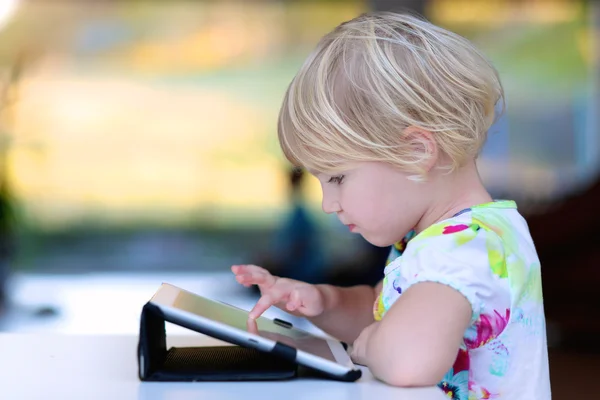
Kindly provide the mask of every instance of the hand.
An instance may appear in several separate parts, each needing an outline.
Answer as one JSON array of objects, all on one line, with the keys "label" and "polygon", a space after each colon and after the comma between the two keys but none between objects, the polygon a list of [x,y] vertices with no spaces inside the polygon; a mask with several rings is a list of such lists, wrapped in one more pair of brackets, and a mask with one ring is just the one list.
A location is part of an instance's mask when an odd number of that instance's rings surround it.
[{"label": "hand", "polygon": [[379,328],[379,322],[375,322],[370,325],[363,329],[363,330],[352,346],[351,358],[353,362],[360,365],[367,366],[367,348],[368,344],[372,337],[374,332]]},{"label": "hand", "polygon": [[319,289],[314,285],[290,279],[277,277],[272,275],[265,269],[254,265],[236,265],[232,267],[232,271],[236,276],[236,280],[241,284],[247,287],[254,285],[258,285],[261,293],[261,297],[249,314],[251,319],[255,319],[265,312],[269,307],[274,306],[298,316],[302,316],[313,317],[321,314],[324,310],[324,303],[323,296]]}]

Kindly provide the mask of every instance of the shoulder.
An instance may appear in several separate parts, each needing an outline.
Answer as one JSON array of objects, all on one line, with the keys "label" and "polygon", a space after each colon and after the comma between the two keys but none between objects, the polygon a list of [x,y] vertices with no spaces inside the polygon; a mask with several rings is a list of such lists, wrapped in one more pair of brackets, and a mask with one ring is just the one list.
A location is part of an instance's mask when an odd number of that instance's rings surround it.
[{"label": "shoulder", "polygon": [[[451,258],[466,258],[472,261],[481,261],[479,258],[488,256],[489,247],[502,248],[502,241],[499,235],[480,220],[474,217],[474,213],[466,213],[437,223],[429,227],[417,235],[408,245],[405,254],[409,258],[417,257],[422,258],[440,256]],[[477,260],[470,258],[477,255]]]},{"label": "shoulder", "polygon": [[442,256],[452,259],[466,259],[469,264],[481,263],[486,260],[496,268],[501,259],[511,255],[519,257],[536,252],[525,220],[516,208],[516,204],[511,201],[498,201],[488,204],[474,207],[467,212],[434,224],[418,234],[409,244],[405,252],[406,258],[426,258],[430,256]]}]

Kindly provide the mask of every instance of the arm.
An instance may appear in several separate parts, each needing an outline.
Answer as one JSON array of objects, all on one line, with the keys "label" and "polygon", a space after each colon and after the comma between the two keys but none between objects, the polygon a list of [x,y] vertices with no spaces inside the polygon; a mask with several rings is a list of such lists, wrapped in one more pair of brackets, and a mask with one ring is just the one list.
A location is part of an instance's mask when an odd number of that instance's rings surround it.
[{"label": "arm", "polygon": [[397,386],[428,386],[437,384],[454,363],[465,331],[469,325],[472,314],[470,303],[463,295],[449,286],[432,282],[422,282],[408,288],[390,309],[381,322],[375,324],[374,329],[369,329],[364,348],[364,361],[375,377],[389,384]]},{"label": "arm", "polygon": [[339,287],[328,285],[316,285],[323,298],[324,306],[323,313],[315,317],[310,318],[311,322],[327,333],[337,338],[350,344],[354,342],[364,328],[368,326],[374,322],[373,309],[373,305],[381,290],[382,284],[381,280],[375,288],[365,285],[356,286],[347,288]]}]

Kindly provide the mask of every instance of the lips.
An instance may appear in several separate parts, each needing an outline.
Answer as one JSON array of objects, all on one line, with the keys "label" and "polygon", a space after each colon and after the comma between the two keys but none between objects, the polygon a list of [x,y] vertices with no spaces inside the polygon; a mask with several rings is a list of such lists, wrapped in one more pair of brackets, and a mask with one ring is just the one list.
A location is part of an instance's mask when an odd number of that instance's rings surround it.
[{"label": "lips", "polygon": [[356,225],[354,224],[348,223],[344,221],[344,218],[339,218],[340,222],[347,227],[351,232],[355,230],[356,229]]}]

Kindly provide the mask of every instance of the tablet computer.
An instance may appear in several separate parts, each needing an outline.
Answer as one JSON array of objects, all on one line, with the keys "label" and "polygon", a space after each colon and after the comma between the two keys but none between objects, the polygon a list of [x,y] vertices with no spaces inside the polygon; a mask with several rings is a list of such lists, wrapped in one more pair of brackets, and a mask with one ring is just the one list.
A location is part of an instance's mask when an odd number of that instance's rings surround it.
[{"label": "tablet computer", "polygon": [[354,381],[360,378],[362,372],[352,363],[345,344],[337,340],[319,337],[294,327],[284,320],[260,317],[253,321],[249,320],[248,311],[192,293],[170,284],[163,283],[149,302],[158,308],[164,315],[166,320],[207,335],[238,345],[282,356],[294,360],[297,364],[312,368],[334,378],[346,381]]}]

